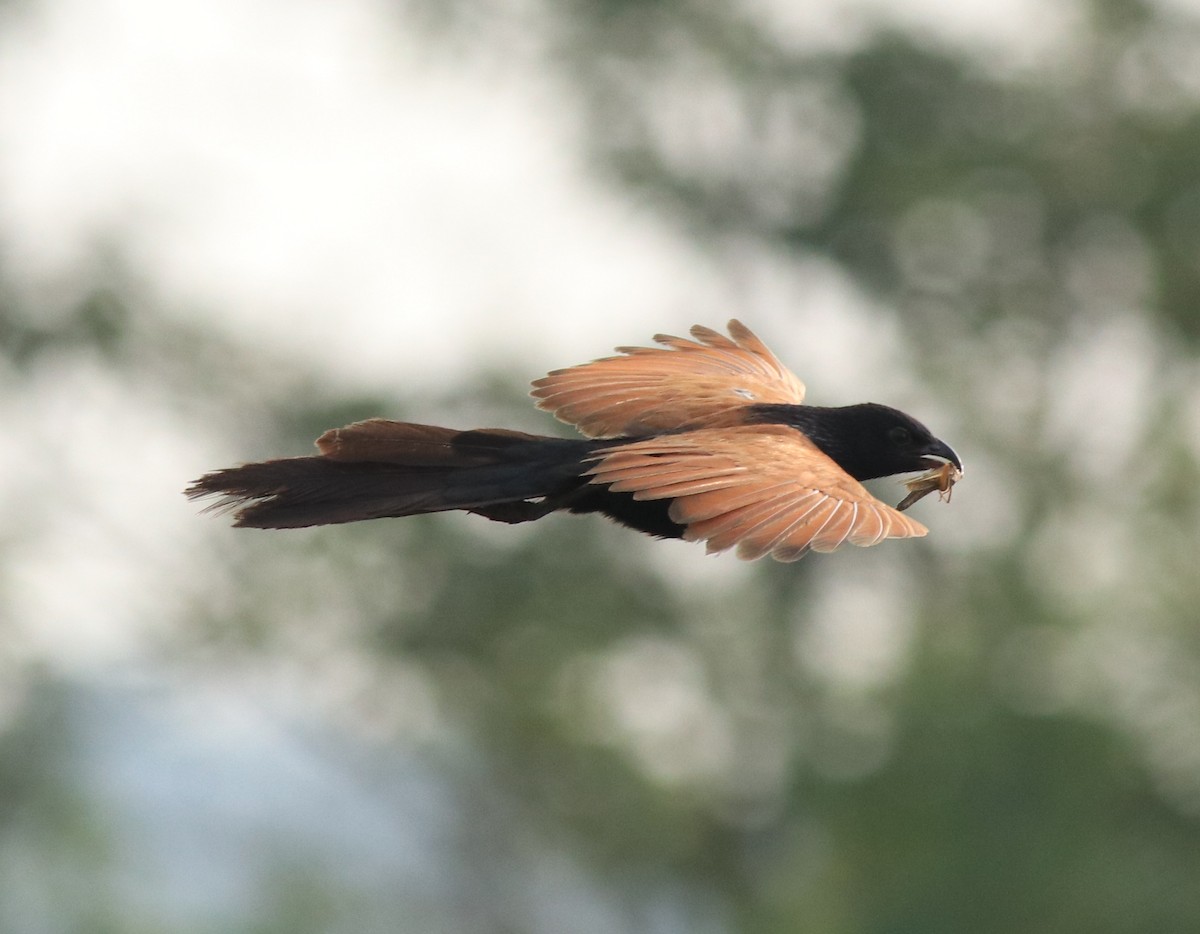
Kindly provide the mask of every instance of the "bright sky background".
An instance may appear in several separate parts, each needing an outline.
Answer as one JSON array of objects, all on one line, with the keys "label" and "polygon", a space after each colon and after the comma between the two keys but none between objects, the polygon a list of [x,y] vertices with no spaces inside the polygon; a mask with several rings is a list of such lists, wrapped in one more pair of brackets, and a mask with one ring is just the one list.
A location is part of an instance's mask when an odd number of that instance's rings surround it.
[{"label": "bright sky background", "polygon": [[[36,285],[71,267],[102,237],[115,237],[167,298],[280,348],[325,358],[346,379],[351,358],[364,378],[394,380],[399,387],[467,365],[477,355],[513,357],[532,367],[569,364],[664,330],[747,312],[755,300],[727,281],[664,222],[588,176],[582,165],[573,100],[539,68],[535,52],[518,48],[487,62],[458,57],[404,24],[386,0],[170,0],[49,0],[13,10],[0,36],[0,231],[17,275]],[[982,56],[1011,64],[1031,61],[1068,27],[1073,6],[1024,0],[926,0],[902,5],[863,0],[824,5],[755,0],[750,4],[778,34],[809,45],[853,43],[868,20],[884,15],[948,41],[975,43]],[[803,284],[792,302],[829,305],[829,289]]]},{"label": "bright sky background", "polygon": [[[0,240],[12,279],[34,296],[73,276],[98,242],[117,242],[167,306],[322,366],[332,379],[404,392],[504,360],[529,377],[699,322],[719,325],[734,314],[750,322],[801,375],[820,404],[859,401],[865,392],[901,405],[918,399],[932,422],[937,406],[895,363],[904,342],[841,271],[824,261],[750,254],[720,263],[694,246],[664,218],[593,178],[584,167],[576,102],[537,61],[536,41],[508,43],[502,55],[468,60],[403,24],[398,5],[378,0],[48,0],[9,6],[0,22]],[[33,492],[57,475],[88,507],[65,504],[21,555],[16,598],[43,650],[78,661],[118,657],[132,641],[129,617],[161,617],[164,594],[147,585],[143,555],[167,559],[156,543],[171,539],[183,554],[202,528],[178,487],[219,455],[170,427],[171,413],[130,402],[80,373],[52,374],[36,396],[11,407],[8,431],[34,437],[52,422],[60,433],[38,441],[49,461],[10,466]],[[1074,5],[1021,0],[922,0],[896,12],[882,0],[845,0],[835,8],[757,0],[748,3],[784,38],[808,44],[852,44],[872,18],[891,17],[932,40],[972,44],[994,67],[1033,67],[1069,28]],[[1005,500],[975,464],[978,515],[944,537],[995,534]],[[118,422],[132,435],[151,439],[136,477],[96,456]],[[664,550],[700,580],[741,573],[741,563]],[[133,542],[132,554],[110,547],[116,533]]]},{"label": "bright sky background", "polygon": [[715,289],[714,278],[661,221],[601,189],[583,174],[569,101],[526,63],[482,64],[436,54],[422,37],[392,26],[383,4],[352,0],[335,4],[271,0],[151,3],[57,1],[7,35],[0,70],[0,205],[15,266],[33,281],[69,267],[102,235],[116,234],[166,295],[223,320],[230,328],[309,355],[364,361],[368,379],[440,369],[453,371],[477,354],[521,352],[565,363],[575,359],[569,336],[588,323],[600,339],[577,343],[595,353],[697,314],[721,314],[701,300]]}]

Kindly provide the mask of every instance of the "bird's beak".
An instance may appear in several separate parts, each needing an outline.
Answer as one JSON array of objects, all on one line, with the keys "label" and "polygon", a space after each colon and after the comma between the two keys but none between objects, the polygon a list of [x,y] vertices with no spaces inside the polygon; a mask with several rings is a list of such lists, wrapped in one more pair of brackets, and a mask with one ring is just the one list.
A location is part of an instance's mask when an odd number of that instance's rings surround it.
[{"label": "bird's beak", "polygon": [[932,469],[940,467],[947,462],[952,464],[962,473],[963,469],[962,463],[956,452],[942,441],[936,439],[923,451],[922,466]]}]

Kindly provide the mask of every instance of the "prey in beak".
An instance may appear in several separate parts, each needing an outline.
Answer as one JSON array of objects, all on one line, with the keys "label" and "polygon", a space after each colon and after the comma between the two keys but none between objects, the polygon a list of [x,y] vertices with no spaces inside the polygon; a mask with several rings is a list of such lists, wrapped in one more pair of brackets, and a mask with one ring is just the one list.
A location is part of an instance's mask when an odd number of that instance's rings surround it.
[{"label": "prey in beak", "polygon": [[925,472],[904,482],[908,493],[895,508],[900,511],[904,511],[930,493],[937,491],[941,500],[945,502],[950,502],[953,485],[962,478],[964,472],[961,461],[953,449],[938,440],[922,459],[922,464],[929,469]]}]

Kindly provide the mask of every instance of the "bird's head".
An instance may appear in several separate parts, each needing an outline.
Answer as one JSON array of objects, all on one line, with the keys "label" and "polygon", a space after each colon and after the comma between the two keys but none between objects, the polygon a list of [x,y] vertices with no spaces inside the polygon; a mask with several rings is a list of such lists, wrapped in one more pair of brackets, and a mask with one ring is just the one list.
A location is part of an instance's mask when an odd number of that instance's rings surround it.
[{"label": "bird's head", "polygon": [[921,422],[898,410],[875,402],[831,408],[803,406],[790,408],[787,420],[800,429],[849,474],[859,481],[897,474],[938,468],[947,462],[962,470],[962,463],[955,451],[935,436]]},{"label": "bird's head", "polygon": [[839,463],[856,479],[862,480],[902,473],[939,468],[947,461],[962,471],[962,461],[951,447],[933,435],[926,426],[903,412],[880,404],[869,403],[845,407],[841,410],[850,421],[844,434],[846,448],[842,454],[848,461]]}]

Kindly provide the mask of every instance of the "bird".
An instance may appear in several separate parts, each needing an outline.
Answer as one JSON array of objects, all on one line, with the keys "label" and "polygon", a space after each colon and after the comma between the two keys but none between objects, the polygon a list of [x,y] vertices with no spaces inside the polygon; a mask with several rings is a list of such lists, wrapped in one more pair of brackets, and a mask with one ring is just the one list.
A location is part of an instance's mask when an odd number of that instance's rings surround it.
[{"label": "bird", "polygon": [[[963,470],[957,453],[915,418],[877,402],[828,407],[805,405],[805,386],[748,327],[733,318],[724,333],[696,324],[687,338],[657,334],[654,347],[620,346],[614,355],[553,372],[531,383],[536,407],[575,427],[582,437],[561,438],[499,428],[461,430],[376,417],[324,432],[316,442],[318,454],[250,463],[205,473],[184,491],[190,499],[216,498],[206,510],[232,512],[237,528],[285,529],[459,510],[502,523],[524,523],[553,513],[600,514],[654,538],[704,542],[709,554],[733,549],[741,559],[797,560],[809,552],[829,552],[846,543],[860,546],[927,535],[928,529],[902,511],[934,488],[946,495]],[[861,481],[916,471],[931,471],[909,482],[910,494],[896,509],[873,496]]]}]

